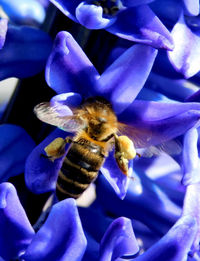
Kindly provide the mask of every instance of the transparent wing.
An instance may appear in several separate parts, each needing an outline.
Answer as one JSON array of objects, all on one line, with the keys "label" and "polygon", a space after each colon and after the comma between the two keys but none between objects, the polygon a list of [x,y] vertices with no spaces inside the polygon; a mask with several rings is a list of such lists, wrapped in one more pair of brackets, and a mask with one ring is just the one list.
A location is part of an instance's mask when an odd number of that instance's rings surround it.
[{"label": "transparent wing", "polygon": [[[157,156],[164,152],[170,155],[177,155],[181,153],[182,151],[182,146],[180,142],[178,140],[174,139],[170,140],[166,140],[166,137],[154,132],[154,136],[151,130],[141,128],[141,127],[134,126],[130,126],[123,123],[119,123],[119,132],[122,133],[130,138],[133,142],[135,146],[138,150],[139,154],[144,157],[148,157]],[[159,142],[157,145],[157,140],[159,140]]]},{"label": "transparent wing", "polygon": [[80,114],[68,115],[66,116],[60,115],[60,110],[59,106],[50,106],[52,105],[48,102],[44,102],[39,104],[34,107],[34,113],[36,114],[37,118],[44,122],[57,127],[65,131],[70,132],[75,132],[83,128],[85,124],[84,122],[79,115]]}]

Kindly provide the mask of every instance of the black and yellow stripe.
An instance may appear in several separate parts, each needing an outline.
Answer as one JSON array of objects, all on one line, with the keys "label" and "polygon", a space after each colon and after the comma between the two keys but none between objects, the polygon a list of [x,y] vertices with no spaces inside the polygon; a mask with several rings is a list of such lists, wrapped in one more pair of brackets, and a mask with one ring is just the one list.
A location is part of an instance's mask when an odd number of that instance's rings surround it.
[{"label": "black and yellow stripe", "polygon": [[65,158],[58,177],[56,189],[56,193],[58,200],[62,200],[69,197],[75,198],[75,199],[79,197],[96,178],[99,170],[104,161],[104,157],[101,153],[101,149],[100,146],[88,143],[87,139],[84,143],[82,139],[81,142],[72,143],[72,144]]}]

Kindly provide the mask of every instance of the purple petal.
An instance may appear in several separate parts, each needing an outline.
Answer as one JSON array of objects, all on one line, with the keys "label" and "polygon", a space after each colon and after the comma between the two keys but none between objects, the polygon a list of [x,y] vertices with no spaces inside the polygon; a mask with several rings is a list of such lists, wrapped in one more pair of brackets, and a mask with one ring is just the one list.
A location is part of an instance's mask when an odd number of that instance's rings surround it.
[{"label": "purple petal", "polygon": [[58,172],[61,167],[64,156],[58,159],[57,159],[53,162],[49,160],[49,159],[42,156],[42,155],[46,155],[44,149],[48,144],[56,138],[59,137],[65,138],[68,134],[58,129],[55,130],[55,131],[51,133],[48,137],[33,150],[29,156],[26,162],[25,171],[25,181],[27,186],[32,192],[37,194],[55,190]]},{"label": "purple petal", "polygon": [[50,101],[52,105],[56,107],[56,111],[58,111],[60,116],[61,115],[64,116],[71,115],[73,114],[70,108],[71,107],[76,107],[81,104],[82,99],[81,95],[77,93],[72,93],[72,92],[70,93],[64,93],[54,96]]},{"label": "purple petal", "polygon": [[144,4],[147,4],[154,1],[155,0],[121,0],[122,4],[127,7],[131,7],[140,5]]},{"label": "purple petal", "polygon": [[198,228],[194,241],[193,240],[192,252],[199,251],[199,246],[200,228],[200,194],[199,196],[200,189],[200,185],[199,183],[195,183],[197,184],[194,184],[187,186],[186,191],[183,208],[183,215],[188,215],[196,219],[197,223],[197,228]]},{"label": "purple petal", "polygon": [[187,186],[187,185],[195,183],[200,182],[200,174],[199,176],[200,168],[200,160],[198,156],[198,150],[197,146],[198,138],[198,133],[197,129],[193,128],[186,132],[186,134],[184,136],[183,157],[182,163],[183,167],[183,181],[182,179],[183,184]]},{"label": "purple petal", "polygon": [[50,87],[55,90],[58,94],[68,92],[75,92],[79,93],[84,96],[91,95],[95,81],[100,76],[83,51],[74,39],[70,33],[62,31],[58,33],[57,37],[56,37],[53,50],[48,60],[46,70],[46,80]]},{"label": "purple petal", "polygon": [[147,5],[141,5],[141,6],[129,8],[123,11],[118,14],[116,22],[106,30],[122,38],[132,41],[145,44],[150,45],[155,48],[162,48],[170,50],[174,49],[173,48],[173,41],[168,30],[166,28],[161,22],[158,18],[153,12]]},{"label": "purple petal", "polygon": [[200,8],[199,4],[199,0],[183,0],[183,1],[185,8],[185,14],[188,15],[197,16],[199,13],[199,8]]},{"label": "purple petal", "polygon": [[196,233],[197,226],[194,218],[189,216],[184,216],[178,220],[175,224],[164,237],[155,244],[148,250],[143,254],[135,259],[135,261],[158,261],[163,260],[161,261],[177,260],[182,261],[187,260],[188,255]]},{"label": "purple petal", "polygon": [[124,217],[119,217],[121,218],[116,219],[109,227],[103,237],[100,246],[100,257],[99,261],[108,261],[115,260],[119,257],[123,256],[124,255],[132,255],[136,254],[139,250],[138,244],[135,237],[132,226],[131,220]]},{"label": "purple petal", "polygon": [[95,5],[91,4],[88,4],[84,1],[80,3],[76,9],[76,17],[80,24],[81,24],[87,28],[90,29],[100,29],[105,28],[109,26],[115,22],[116,18],[104,18],[103,15],[103,8],[100,6]]},{"label": "purple petal", "polygon": [[34,230],[29,222],[24,210],[18,198],[17,193],[14,187],[11,183],[2,183],[0,186],[0,255],[7,260],[15,259],[21,253],[26,250],[27,247],[31,241],[34,235]]},{"label": "purple petal", "polygon": [[142,88],[151,70],[154,60],[158,51],[153,48],[148,46],[138,44],[131,47],[123,54],[102,74],[95,87],[97,94],[106,98],[111,102],[116,113],[120,113],[130,105],[133,101],[139,92]]},{"label": "purple petal", "polygon": [[34,75],[44,69],[46,62],[48,56],[52,47],[52,42],[49,36],[44,32],[35,28],[26,26],[18,27],[9,25],[7,33],[6,40],[4,46],[0,51],[0,80],[10,77],[14,77],[21,78],[28,77]]},{"label": "purple petal", "polygon": [[75,10],[78,5],[83,1],[81,0],[74,0],[70,1],[66,0],[50,0],[50,2],[54,4],[58,9],[71,19],[76,22],[77,22],[77,20],[75,16]]},{"label": "purple petal", "polygon": [[8,178],[18,175],[24,172],[24,168],[26,159],[32,150],[35,146],[35,144],[31,137],[28,135],[24,129],[18,126],[7,124],[4,124],[0,125],[0,167],[1,171],[0,175],[1,179],[1,182],[4,181],[8,180]]},{"label": "purple petal", "polygon": [[0,18],[0,49],[2,48],[5,42],[6,34],[7,33],[8,21],[7,19]]},{"label": "purple petal", "polygon": [[[101,166],[101,172],[107,180],[114,190],[119,197],[120,199],[124,199],[125,196],[127,191],[130,179],[125,175],[122,173],[118,167],[114,158],[114,156],[112,153],[106,160],[103,166],[102,168]],[[133,161],[130,161],[129,168],[129,176],[132,176],[132,167]]]},{"label": "purple petal", "polygon": [[200,69],[199,59],[198,58],[200,55],[200,38],[199,34],[192,32],[189,28],[185,23],[183,16],[183,14],[182,13],[179,19],[179,20],[174,27],[171,33],[174,41],[174,45],[175,47],[173,51],[169,51],[168,53],[168,57],[170,61],[176,70],[184,75],[185,79],[191,77],[197,73]]},{"label": "purple petal", "polygon": [[30,261],[37,261],[41,260],[46,261],[52,260],[61,261],[67,260],[74,261],[81,261],[86,248],[87,243],[82,227],[78,212],[76,205],[76,201],[73,199],[66,199],[54,205],[45,223],[38,232],[33,239],[26,252],[24,256],[25,260]]}]

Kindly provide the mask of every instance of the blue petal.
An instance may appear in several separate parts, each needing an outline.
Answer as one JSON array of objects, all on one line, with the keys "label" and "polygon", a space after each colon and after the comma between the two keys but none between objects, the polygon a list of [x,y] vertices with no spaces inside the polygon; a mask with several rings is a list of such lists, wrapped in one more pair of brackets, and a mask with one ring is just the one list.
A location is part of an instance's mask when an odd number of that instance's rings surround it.
[{"label": "blue petal", "polygon": [[175,224],[164,237],[143,254],[135,259],[135,261],[148,261],[152,260],[154,261],[158,261],[163,260],[161,261],[177,260],[182,261],[187,260],[188,255],[188,251],[189,252],[195,236],[197,228],[196,223],[194,218],[189,216],[184,216],[178,220]]},{"label": "blue petal", "polygon": [[188,15],[196,16],[199,15],[199,8],[200,8],[199,4],[199,0],[183,0],[184,5],[185,9],[185,14]]},{"label": "blue petal", "polygon": [[2,48],[5,42],[6,37],[8,20],[6,19],[0,18],[0,49]]},{"label": "blue petal", "polygon": [[51,2],[52,3],[62,12],[71,19],[76,22],[77,20],[75,16],[75,10],[78,5],[83,1],[81,0],[71,0],[73,1],[65,0],[50,0]]},{"label": "blue petal", "polygon": [[116,19],[115,17],[109,18],[107,18],[103,17],[103,8],[100,6],[95,5],[91,4],[88,4],[84,1],[80,3],[76,9],[76,17],[80,24],[81,24],[87,28],[90,29],[100,29],[105,28],[109,26],[114,23]]},{"label": "blue petal", "polygon": [[[110,66],[106,69],[97,82],[95,89],[97,94],[106,98],[111,102],[116,113],[120,113],[130,105],[133,101],[139,92],[142,88],[149,74],[156,56],[157,52],[154,48],[147,46],[138,44],[131,47],[124,53]],[[143,57],[143,59],[140,58]]]},{"label": "blue petal", "polygon": [[136,42],[145,44],[150,45],[155,48],[162,48],[170,50],[174,49],[173,48],[173,41],[168,30],[166,28],[147,5],[141,5],[141,6],[129,8],[121,12],[117,15],[117,19],[115,23],[108,28],[107,27],[107,31],[125,39]]},{"label": "blue petal", "polygon": [[57,93],[74,92],[80,93],[84,97],[90,95],[93,89],[96,79],[100,76],[83,51],[74,39],[71,34],[63,31],[59,32],[55,40],[54,47],[52,52],[47,63],[46,72],[46,80],[50,87],[56,91]]},{"label": "blue petal", "polygon": [[154,1],[155,0],[133,0],[135,1],[131,0],[121,0],[122,4],[127,7],[135,6],[145,4],[147,4]]},{"label": "blue petal", "polygon": [[181,15],[178,22],[177,23],[174,27],[171,33],[174,41],[174,45],[175,47],[173,51],[167,53],[170,61],[176,70],[184,75],[185,79],[191,77],[197,73],[200,69],[199,60],[198,58],[200,54],[200,34],[192,31],[189,28],[185,23],[184,18],[182,13]]},{"label": "blue petal", "polygon": [[38,232],[33,239],[26,252],[23,258],[28,261],[41,261],[39,260],[47,261],[51,260],[62,261],[68,260],[73,261],[81,261],[86,248],[87,242],[82,228],[81,223],[77,209],[76,205],[76,201],[73,199],[66,199],[54,205],[45,223]]},{"label": "blue petal", "polygon": [[[107,180],[114,190],[119,197],[120,199],[124,199],[125,196],[127,191],[130,179],[125,175],[121,172],[117,165],[115,160],[114,159],[114,155],[110,155],[106,160],[103,166],[102,168],[101,166],[101,172]],[[131,160],[129,167],[129,175],[131,178],[132,174],[132,166],[133,162]]]},{"label": "blue petal", "polygon": [[124,217],[121,217],[117,219],[113,221],[113,222],[109,227],[103,237],[101,241],[100,248],[100,256],[99,261],[108,261],[115,260],[119,257],[120,257],[124,255],[132,255],[136,254],[139,250],[138,244],[135,237],[132,226],[131,220]]},{"label": "blue petal", "polygon": [[47,145],[57,137],[61,137],[65,138],[67,135],[67,133],[62,131],[58,129],[55,130],[55,131],[51,133],[48,137],[33,150],[29,156],[26,162],[25,171],[25,181],[27,186],[32,192],[37,194],[55,190],[58,172],[62,164],[63,157],[55,160],[54,162],[50,161],[49,159],[42,156],[42,155],[46,155],[44,149]]},{"label": "blue petal", "polygon": [[25,0],[19,0],[15,1],[9,0],[0,0],[0,4],[12,22],[20,24],[33,24],[38,23],[40,24],[44,22],[45,16],[45,11],[42,5],[35,0],[29,0],[28,2]]},{"label": "blue petal", "polygon": [[0,51],[0,80],[10,77],[16,77],[21,78],[28,77],[34,75],[44,69],[48,55],[49,55],[52,45],[50,37],[44,32],[35,28],[26,26],[18,27],[9,25],[8,29],[6,39],[4,46]]},{"label": "blue petal", "polygon": [[183,181],[182,179],[183,184],[187,186],[187,185],[200,182],[200,178],[199,174],[200,168],[200,160],[198,156],[198,149],[197,145],[198,139],[198,133],[197,129],[193,128],[186,132],[186,134],[184,136],[183,157],[182,163],[183,167]]},{"label": "blue petal", "polygon": [[34,230],[29,222],[24,210],[18,198],[17,193],[14,187],[11,183],[2,183],[0,186],[0,255],[7,260],[10,260],[16,258],[22,253],[26,250],[27,247],[30,243],[34,235]]},{"label": "blue petal", "polygon": [[34,142],[31,138],[26,132],[25,130],[18,126],[7,124],[3,124],[1,125],[0,126],[0,167],[1,171],[0,175],[1,181],[5,181],[9,178],[13,176],[18,175],[24,172],[24,168],[26,159],[32,150],[35,146]]}]

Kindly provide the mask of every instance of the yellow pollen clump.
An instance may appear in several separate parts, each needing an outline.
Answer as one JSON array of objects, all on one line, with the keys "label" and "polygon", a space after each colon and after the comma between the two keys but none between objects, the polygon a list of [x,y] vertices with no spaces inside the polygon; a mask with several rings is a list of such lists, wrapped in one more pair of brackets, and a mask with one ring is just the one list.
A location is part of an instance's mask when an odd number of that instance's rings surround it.
[{"label": "yellow pollen clump", "polygon": [[119,136],[118,139],[119,144],[120,148],[120,152],[124,155],[122,156],[128,160],[135,158],[136,154],[136,151],[133,143],[132,140],[131,140],[126,136]]}]

